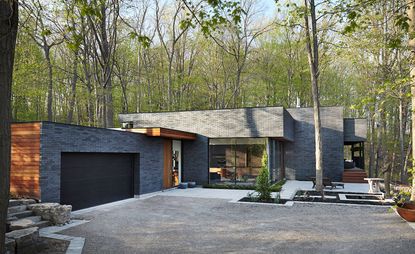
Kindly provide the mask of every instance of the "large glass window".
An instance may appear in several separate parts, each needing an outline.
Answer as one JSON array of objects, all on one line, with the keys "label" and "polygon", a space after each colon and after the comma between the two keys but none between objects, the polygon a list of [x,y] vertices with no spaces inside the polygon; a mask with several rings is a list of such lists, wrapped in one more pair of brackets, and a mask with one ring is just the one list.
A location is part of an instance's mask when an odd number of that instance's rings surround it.
[{"label": "large glass window", "polygon": [[270,142],[270,176],[272,181],[274,182],[282,179],[285,178],[285,170],[284,161],[285,157],[284,144],[283,142],[271,139]]},{"label": "large glass window", "polygon": [[267,152],[267,138],[235,138],[233,139],[210,139],[209,144],[209,153],[210,183],[224,182],[235,183],[243,183],[250,184],[254,183],[262,165],[262,155]]}]

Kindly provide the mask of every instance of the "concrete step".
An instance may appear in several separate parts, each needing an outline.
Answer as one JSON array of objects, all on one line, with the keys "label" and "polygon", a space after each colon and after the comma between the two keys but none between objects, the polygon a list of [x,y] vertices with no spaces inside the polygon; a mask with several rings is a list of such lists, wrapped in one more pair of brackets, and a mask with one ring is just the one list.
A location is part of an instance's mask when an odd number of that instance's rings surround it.
[{"label": "concrete step", "polygon": [[6,220],[6,223],[10,223],[11,221],[15,221],[19,219],[19,218],[12,216],[8,216]]},{"label": "concrete step", "polygon": [[14,213],[10,213],[8,214],[8,218],[11,217],[15,217],[19,219],[32,216],[34,215],[33,211],[29,210],[24,210],[26,211],[22,211]]},{"label": "concrete step", "polygon": [[36,226],[37,223],[41,222],[41,216],[31,216],[29,217],[28,217],[16,220],[10,222],[10,230],[16,230],[23,229]]},{"label": "concrete step", "polygon": [[14,206],[8,207],[8,214],[11,214],[21,212],[27,210],[27,205],[16,205],[18,206]]},{"label": "concrete step", "polygon": [[51,222],[43,220],[34,224],[34,227],[38,227],[39,229],[42,228],[47,227],[52,225]]},{"label": "concrete step", "polygon": [[17,206],[22,205],[26,205],[33,204],[37,203],[36,200],[32,199],[13,199],[9,200],[9,207]]}]

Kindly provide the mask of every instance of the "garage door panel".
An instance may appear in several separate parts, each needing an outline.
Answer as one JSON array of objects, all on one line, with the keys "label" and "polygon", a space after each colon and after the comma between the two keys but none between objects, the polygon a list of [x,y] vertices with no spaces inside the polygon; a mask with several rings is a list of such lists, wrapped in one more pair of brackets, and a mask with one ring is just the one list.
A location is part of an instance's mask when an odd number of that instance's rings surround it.
[{"label": "garage door panel", "polygon": [[134,154],[91,153],[62,153],[61,164],[61,202],[67,204],[72,204],[74,210],[133,197]]},{"label": "garage door panel", "polygon": [[[107,181],[93,182],[86,180],[75,181],[68,183],[67,181],[65,185],[65,192],[72,194],[78,194],[80,195],[87,192],[97,193],[100,192],[108,192],[108,196],[112,193],[126,193],[128,194],[131,188],[131,184],[128,182],[132,179],[123,179],[122,181],[116,178],[109,178],[105,180]],[[114,188],[114,184],[121,185]],[[78,185],[84,185],[81,189]],[[107,190],[111,189],[111,191]]]}]

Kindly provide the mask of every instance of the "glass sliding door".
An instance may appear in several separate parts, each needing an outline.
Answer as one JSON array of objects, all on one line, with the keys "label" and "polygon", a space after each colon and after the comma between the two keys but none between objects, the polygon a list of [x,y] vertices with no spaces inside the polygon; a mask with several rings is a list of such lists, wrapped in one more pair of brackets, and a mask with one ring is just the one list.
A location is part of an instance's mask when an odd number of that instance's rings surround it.
[{"label": "glass sliding door", "polygon": [[262,155],[267,152],[267,138],[233,138],[231,139],[210,139],[209,144],[209,153],[210,183],[216,183],[220,182],[229,183],[253,184],[260,171],[262,164]]},{"label": "glass sliding door", "polygon": [[284,142],[272,139],[270,139],[270,154],[269,158],[270,164],[270,173],[271,181],[274,182],[281,180],[285,178],[285,155]]}]

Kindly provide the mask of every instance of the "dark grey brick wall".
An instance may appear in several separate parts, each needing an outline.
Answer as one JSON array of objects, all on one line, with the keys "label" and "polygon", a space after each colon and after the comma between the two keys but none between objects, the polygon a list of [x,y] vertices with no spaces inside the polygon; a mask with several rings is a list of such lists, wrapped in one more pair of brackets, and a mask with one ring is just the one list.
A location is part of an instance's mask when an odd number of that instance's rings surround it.
[{"label": "dark grey brick wall", "polygon": [[345,119],[344,120],[344,141],[347,142],[361,142],[366,141],[367,137],[367,119],[359,119],[347,118]]},{"label": "dark grey brick wall", "polygon": [[[306,180],[310,176],[315,175],[315,146],[314,127],[313,108],[294,108],[287,109],[295,121],[294,127],[295,133],[295,142],[287,142],[285,147],[286,153],[286,175],[287,179]],[[340,181],[342,177],[344,153],[343,148],[344,143],[343,138],[343,107],[329,107],[327,108],[321,108],[323,148],[323,157],[324,175],[329,177],[333,180]]]},{"label": "dark grey brick wall", "polygon": [[161,127],[195,133],[211,138],[228,137],[284,137],[284,130],[289,135],[289,131],[284,129],[284,109],[281,107],[266,107],[264,108],[253,108],[231,109],[215,110],[193,111],[168,112],[154,113],[120,114],[119,117],[120,122],[134,121],[134,127]]},{"label": "dark grey brick wall", "polygon": [[284,110],[283,116],[284,118],[284,124],[283,126],[284,130],[284,135],[283,135],[286,140],[293,141],[295,140],[294,123],[295,122],[293,118],[290,114],[285,108]]},{"label": "dark grey brick wall", "polygon": [[193,141],[189,140],[183,140],[182,144],[183,150],[183,181],[196,181],[197,184],[203,184],[208,182],[208,146],[208,138],[197,134],[197,139]]},{"label": "dark grey brick wall", "polygon": [[[46,122],[42,122],[41,139],[41,172],[40,176],[41,194],[42,201],[51,202],[60,202],[60,184],[61,152],[85,152],[130,153],[139,154],[140,159],[139,172],[134,175],[140,178],[138,182],[136,178],[135,183],[139,182],[139,195],[141,194],[162,190],[163,160],[163,143],[161,138],[150,138],[140,134],[126,132],[99,128],[95,128]],[[136,195],[138,191],[136,188]]]}]

